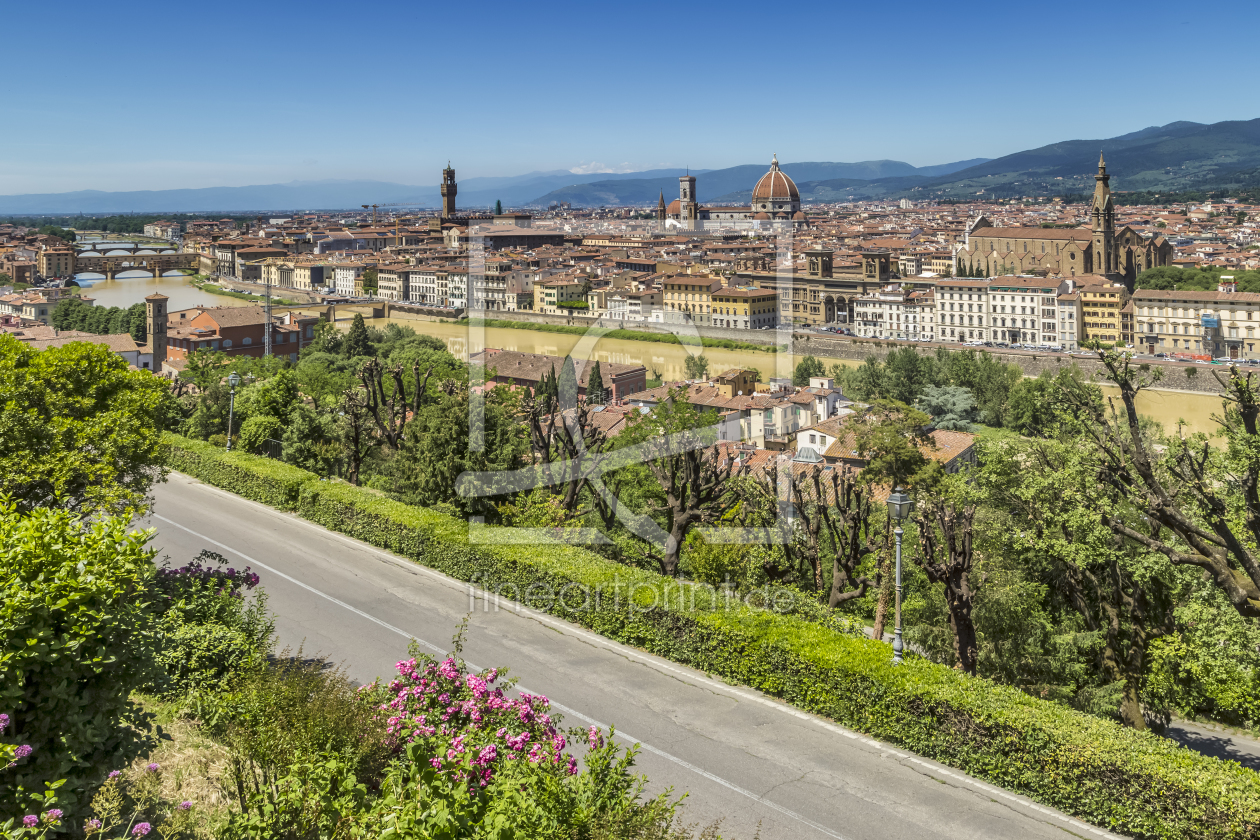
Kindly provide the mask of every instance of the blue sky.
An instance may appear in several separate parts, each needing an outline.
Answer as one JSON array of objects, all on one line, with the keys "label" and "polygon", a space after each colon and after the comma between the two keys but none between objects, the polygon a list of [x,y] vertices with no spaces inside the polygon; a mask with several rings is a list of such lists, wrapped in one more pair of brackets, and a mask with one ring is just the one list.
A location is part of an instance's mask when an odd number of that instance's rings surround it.
[{"label": "blue sky", "polygon": [[6,127],[0,134],[0,194],[244,185],[330,178],[366,178],[415,184],[435,184],[448,157],[461,177],[522,174],[533,170],[638,169],[688,165],[707,169],[767,161],[773,151],[785,162],[897,159],[920,165],[1001,155],[1066,139],[1101,138],[1176,120],[1207,122],[1260,117],[1260,95],[1246,67],[1250,48],[1227,34],[1253,32],[1260,21],[1260,2],[1014,2],[985,5],[904,0],[899,3],[587,3],[247,2],[103,4],[64,0],[58,3],[6,3],[0,65],[6,83]]}]

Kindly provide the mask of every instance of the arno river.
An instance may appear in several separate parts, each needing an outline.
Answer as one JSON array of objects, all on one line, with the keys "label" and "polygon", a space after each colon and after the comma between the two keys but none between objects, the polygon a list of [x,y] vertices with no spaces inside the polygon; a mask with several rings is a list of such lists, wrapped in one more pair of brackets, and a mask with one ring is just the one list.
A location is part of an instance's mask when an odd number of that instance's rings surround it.
[{"label": "arno river", "polygon": [[[453,354],[462,358],[485,347],[562,356],[577,350],[584,353],[586,344],[579,348],[580,336],[523,330],[489,328],[471,333],[468,327],[451,323],[404,318],[390,320],[442,339]],[[85,296],[94,298],[96,305],[125,307],[142,300],[156,291],[169,296],[171,310],[197,306],[248,306],[248,301],[207,293],[190,286],[185,277],[172,275],[163,277],[121,277],[111,282],[81,278]],[[686,350],[680,345],[602,338],[592,344],[591,356],[603,362],[645,365],[651,375],[655,370],[668,380],[683,379]],[[1211,395],[1170,391],[1148,392],[1142,396],[1142,411],[1163,423],[1171,431],[1179,418],[1185,420],[1187,431],[1215,431],[1211,416],[1221,411],[1220,400]],[[735,367],[754,367],[765,377],[788,376],[796,361],[791,354],[740,350],[709,349],[705,351],[712,373]],[[344,310],[338,320],[339,326],[346,326],[353,314]],[[382,326],[388,321],[376,319],[372,325]],[[858,362],[841,361],[848,366]]]},{"label": "arno river", "polygon": [[[379,327],[391,321],[443,339],[452,353],[463,359],[485,347],[562,356],[576,350],[584,356],[585,345],[579,349],[580,336],[524,330],[489,328],[470,333],[468,326],[445,322],[393,318],[370,322]],[[1221,412],[1221,401],[1213,395],[1173,391],[1151,391],[1140,395],[1140,410],[1158,420],[1170,431],[1174,430],[1178,419],[1185,420],[1187,432],[1214,432],[1216,428],[1210,417]],[[594,342],[590,357],[606,362],[644,365],[650,373],[660,372],[666,380],[684,379],[684,361],[688,351],[680,345],[602,338]],[[736,367],[757,368],[765,378],[790,375],[796,359],[790,354],[759,351],[708,349],[704,351],[712,374]],[[848,366],[858,366],[856,361],[823,359],[828,366],[838,361]],[[338,324],[344,328],[350,322],[339,317]],[[1117,395],[1116,389],[1110,388],[1107,393]],[[346,312],[345,319],[354,317]]]}]

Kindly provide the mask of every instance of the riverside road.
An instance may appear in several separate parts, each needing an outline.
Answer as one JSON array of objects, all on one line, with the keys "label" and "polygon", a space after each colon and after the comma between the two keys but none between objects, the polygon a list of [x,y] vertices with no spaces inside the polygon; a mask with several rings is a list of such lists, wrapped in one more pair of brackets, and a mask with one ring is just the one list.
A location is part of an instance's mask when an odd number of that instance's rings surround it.
[{"label": "riverside road", "polygon": [[429,653],[446,652],[457,625],[471,612],[463,656],[476,667],[508,667],[522,690],[547,695],[568,726],[615,725],[621,737],[643,744],[637,767],[650,778],[652,793],[668,787],[689,794],[684,807],[686,821],[706,825],[720,818],[724,837],[772,840],[900,840],[1116,837],[925,759],[867,738],[744,687],[728,685],[707,675],[603,638],[548,615],[500,603],[497,610],[472,597],[468,585],[310,523],[238,497],[176,473],[155,489],[155,505],[144,525],[157,529],[152,545],[178,565],[207,548],[258,572],[276,618],[279,645],[340,663],[349,677],[362,682],[391,675],[412,637]]}]

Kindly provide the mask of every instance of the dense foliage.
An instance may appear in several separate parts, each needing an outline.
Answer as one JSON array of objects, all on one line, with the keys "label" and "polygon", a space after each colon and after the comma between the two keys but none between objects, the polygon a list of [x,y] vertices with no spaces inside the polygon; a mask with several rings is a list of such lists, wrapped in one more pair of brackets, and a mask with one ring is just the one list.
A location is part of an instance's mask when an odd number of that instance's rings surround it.
[{"label": "dense foliage", "polygon": [[1135,285],[1140,289],[1192,291],[1216,291],[1222,274],[1231,275],[1238,284],[1238,291],[1251,293],[1260,292],[1260,271],[1240,269],[1231,269],[1218,266],[1202,266],[1198,268],[1160,267],[1149,269],[1139,274]]},{"label": "dense foliage", "polygon": [[126,308],[114,307],[97,307],[77,297],[69,297],[58,303],[52,312],[51,325],[58,330],[73,330],[98,334],[116,334],[127,333],[138,342],[144,342],[147,337],[147,320],[145,304],[138,303]]},{"label": "dense foliage", "polygon": [[[1137,732],[991,682],[967,677],[921,657],[895,669],[889,664],[886,645],[843,634],[803,619],[729,601],[715,592],[681,586],[671,578],[611,564],[582,549],[559,545],[513,545],[510,530],[500,540],[470,539],[467,525],[440,513],[409,507],[349,486],[320,482],[312,474],[292,507],[307,518],[466,580],[476,576],[480,586],[526,592],[560,591],[570,583],[601,593],[599,598],[569,599],[530,598],[531,605],[561,615],[612,637],[753,686],[918,753],[930,756],[1114,830],[1150,837],[1247,837],[1260,826],[1260,782],[1252,772],[1180,749],[1148,733]],[[221,473],[207,462],[219,456],[199,453],[172,438],[172,455],[180,469],[202,477]]]},{"label": "dense foliage", "polygon": [[96,511],[131,512],[141,504],[152,482],[163,477],[159,445],[161,431],[172,419],[174,404],[167,387],[149,373],[128,370],[127,362],[101,345],[74,343],[38,352],[8,335],[0,335],[0,467],[0,492],[10,497],[20,510],[59,506],[86,513]]}]

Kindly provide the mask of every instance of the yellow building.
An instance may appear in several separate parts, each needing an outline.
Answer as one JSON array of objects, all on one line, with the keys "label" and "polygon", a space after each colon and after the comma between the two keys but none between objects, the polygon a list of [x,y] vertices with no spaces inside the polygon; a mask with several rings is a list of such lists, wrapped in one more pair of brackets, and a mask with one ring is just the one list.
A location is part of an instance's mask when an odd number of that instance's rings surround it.
[{"label": "yellow building", "polygon": [[693,323],[703,326],[713,325],[712,300],[713,294],[723,288],[721,279],[712,275],[704,274],[679,274],[665,277],[662,284],[664,313],[665,321],[669,323]]},{"label": "yellow building", "polygon": [[778,296],[774,290],[754,287],[722,287],[711,294],[712,306],[712,326],[736,329],[756,329],[777,326]]},{"label": "yellow building", "polygon": [[564,277],[553,277],[534,284],[534,311],[542,314],[555,315],[569,315],[580,309],[580,314],[585,314],[585,310],[578,307],[560,306],[564,303],[577,303],[586,301],[585,281]]},{"label": "yellow building", "polygon": [[75,254],[71,249],[53,248],[41,252],[38,256],[38,269],[43,278],[68,277],[74,274],[76,261]]},{"label": "yellow building", "polygon": [[1081,341],[1099,341],[1111,344],[1125,340],[1121,311],[1127,305],[1129,294],[1123,285],[1092,285],[1080,287],[1081,325]]}]

